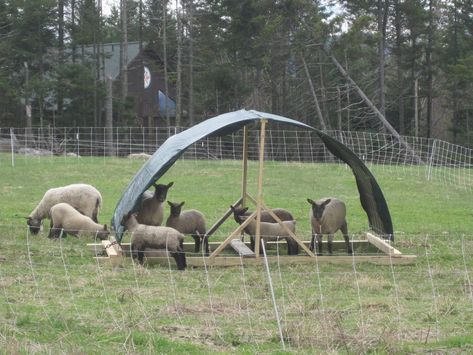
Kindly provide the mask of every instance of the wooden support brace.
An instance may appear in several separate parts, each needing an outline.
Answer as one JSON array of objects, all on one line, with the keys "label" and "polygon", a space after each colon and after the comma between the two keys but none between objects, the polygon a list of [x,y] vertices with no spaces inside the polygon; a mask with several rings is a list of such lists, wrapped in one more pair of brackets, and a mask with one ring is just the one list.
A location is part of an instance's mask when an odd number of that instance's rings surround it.
[{"label": "wooden support brace", "polygon": [[253,212],[235,231],[231,233],[229,237],[227,237],[223,243],[213,251],[213,253],[208,257],[213,258],[219,254],[235,237],[235,236],[239,235],[250,222],[252,218],[256,217],[256,212]]},{"label": "wooden support brace", "polygon": [[367,232],[366,234],[369,242],[370,243],[386,254],[392,256],[396,257],[398,256],[402,256],[402,253],[398,250],[391,246],[387,241],[380,238],[374,234],[370,232]]}]

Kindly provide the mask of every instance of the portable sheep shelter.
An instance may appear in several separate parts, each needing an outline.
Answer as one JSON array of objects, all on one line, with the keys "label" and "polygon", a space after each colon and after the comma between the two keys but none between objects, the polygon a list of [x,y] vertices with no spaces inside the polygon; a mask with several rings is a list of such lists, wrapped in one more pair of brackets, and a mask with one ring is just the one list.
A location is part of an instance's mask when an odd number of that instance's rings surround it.
[{"label": "portable sheep shelter", "polygon": [[[321,131],[301,122],[281,116],[253,110],[241,110],[227,113],[211,118],[167,139],[137,173],[124,192],[115,209],[111,223],[116,233],[117,243],[104,242],[104,247],[109,256],[119,255],[122,251],[119,244],[123,234],[122,217],[130,211],[134,212],[138,209],[142,193],[148,189],[154,182],[164,175],[175,162],[191,145],[208,136],[222,136],[244,128],[243,157],[243,174],[242,197],[232,205],[245,205],[248,199],[256,204],[255,218],[259,225],[261,210],[267,209],[262,198],[263,172],[265,137],[265,129],[268,122],[292,125],[301,128],[314,131],[332,154],[340,159],[350,166],[355,177],[360,197],[361,204],[367,215],[370,227],[376,234],[381,235],[384,239],[378,237],[373,233],[368,233],[368,241],[390,257],[396,257],[398,261],[404,263],[409,262],[412,258],[408,257],[401,260],[402,254],[391,246],[385,239],[393,242],[393,230],[390,213],[384,196],[375,178],[364,164],[348,147]],[[247,166],[247,150],[248,142],[247,125],[255,122],[260,124],[258,195],[256,199],[249,195],[246,188]],[[222,250],[232,242],[234,238],[242,231],[246,224],[242,223],[239,227],[206,258],[199,257],[197,264],[203,263],[229,265],[236,264],[235,260],[231,261],[227,258],[221,257],[216,258]],[[208,230],[207,235],[211,235],[231,214],[230,210]],[[307,254],[308,259],[314,260],[315,256],[297,236],[292,235],[299,245]],[[257,231],[255,246],[254,260],[259,260],[259,242],[260,236]],[[301,255],[286,258],[301,260]],[[242,256],[242,250],[235,248]],[[338,257],[330,257],[333,262]],[[384,264],[388,261],[377,261]]]}]

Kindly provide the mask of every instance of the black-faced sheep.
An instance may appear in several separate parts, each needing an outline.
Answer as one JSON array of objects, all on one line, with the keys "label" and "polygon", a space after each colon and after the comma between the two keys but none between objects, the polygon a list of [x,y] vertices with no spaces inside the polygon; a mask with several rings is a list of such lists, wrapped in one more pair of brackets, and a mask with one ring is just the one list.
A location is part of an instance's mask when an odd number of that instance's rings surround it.
[{"label": "black-faced sheep", "polygon": [[308,198],[307,201],[311,204],[310,217],[312,229],[312,235],[310,247],[310,251],[314,251],[315,245],[315,238],[317,238],[318,250],[318,254],[322,255],[322,240],[324,234],[328,235],[328,250],[330,255],[333,254],[333,242],[334,234],[340,229],[342,233],[345,241],[348,254],[352,254],[352,250],[349,239],[346,218],[346,207],[344,202],[336,198],[332,197],[330,198],[324,198],[314,201]]},{"label": "black-faced sheep", "polygon": [[155,190],[154,194],[151,194],[148,190],[143,193],[141,202],[137,217],[138,222],[142,224],[154,226],[159,226],[162,224],[164,217],[164,208],[163,204],[166,199],[168,190],[174,184],[172,182],[166,185],[153,183]]},{"label": "black-faced sheep", "polygon": [[[206,228],[205,217],[200,211],[193,209],[181,211],[185,202],[175,203],[168,201],[170,208],[170,214],[166,222],[166,226],[173,228],[184,234],[190,234],[195,242],[195,253],[199,253],[201,242],[201,238],[203,238],[206,232]],[[208,255],[209,252],[207,238],[204,241],[205,250]]]},{"label": "black-faced sheep", "polygon": [[143,225],[138,222],[135,214],[129,213],[122,218],[122,224],[131,234],[131,252],[133,257],[137,257],[140,264],[143,264],[144,260],[144,254],[146,249],[167,249],[175,260],[179,270],[182,270],[186,268],[186,259],[183,247],[184,235],[171,227]]},{"label": "black-faced sheep", "polygon": [[106,225],[102,225],[94,222],[91,218],[82,214],[67,203],[60,203],[53,206],[50,211],[51,225],[48,237],[50,238],[59,237],[62,230],[62,236],[65,237],[68,233],[77,236],[90,235],[96,238],[103,240],[107,239],[109,235],[109,232]]},{"label": "black-faced sheep", "polygon": [[[261,222],[260,225],[260,235],[264,242],[277,240],[280,239],[286,239],[288,252],[289,255],[297,255],[299,251],[297,242],[292,237],[279,223]],[[248,207],[244,208],[229,206],[233,212],[235,220],[240,224],[244,222],[248,216],[244,215],[248,212]],[[245,228],[245,232],[250,235],[252,251],[254,249],[255,244],[256,226],[257,222],[254,218]],[[282,223],[293,233],[295,233],[296,220],[282,221]]]},{"label": "black-faced sheep", "polygon": [[67,203],[83,214],[93,219],[93,221],[98,222],[98,216],[102,203],[102,197],[99,191],[93,186],[86,184],[72,184],[66,186],[48,189],[39,203],[27,218],[27,223],[32,233],[36,234],[40,231],[42,219],[49,217],[49,213],[52,207],[57,204],[62,202]]}]

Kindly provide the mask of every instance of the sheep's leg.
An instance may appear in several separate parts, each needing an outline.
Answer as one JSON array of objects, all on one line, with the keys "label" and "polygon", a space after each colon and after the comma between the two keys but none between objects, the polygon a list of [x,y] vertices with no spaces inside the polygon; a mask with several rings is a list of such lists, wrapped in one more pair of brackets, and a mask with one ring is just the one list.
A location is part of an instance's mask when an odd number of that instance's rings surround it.
[{"label": "sheep's leg", "polygon": [[201,240],[200,236],[196,234],[193,234],[192,237],[194,239],[195,245],[195,253],[199,253],[200,250]]},{"label": "sheep's leg", "polygon": [[250,247],[252,251],[255,251],[255,238],[252,236],[250,236]]},{"label": "sheep's leg", "polygon": [[137,253],[137,257],[140,264],[143,265],[144,263],[144,250],[138,250]]},{"label": "sheep's leg", "polygon": [[203,242],[205,250],[205,256],[209,256],[209,247],[208,236],[205,234],[203,238]]},{"label": "sheep's leg", "polygon": [[184,270],[186,266],[185,254],[183,252],[179,251],[175,252],[172,252],[171,255],[175,260],[177,265],[178,270]]},{"label": "sheep's leg", "polygon": [[48,236],[48,238],[52,239],[53,238],[54,238],[56,233],[54,225],[52,219],[50,222],[50,228]]},{"label": "sheep's leg", "polygon": [[345,242],[348,254],[352,254],[353,253],[351,245],[349,238],[348,233],[347,223],[346,222],[342,225],[341,229]]},{"label": "sheep's leg", "polygon": [[333,253],[333,242],[334,236],[333,234],[329,234],[328,237],[328,250],[330,255],[334,254]]},{"label": "sheep's leg", "polygon": [[316,234],[312,231],[311,235],[310,250],[311,251],[313,252],[315,248],[315,242]]},{"label": "sheep's leg", "polygon": [[322,234],[318,234],[316,235],[317,241],[318,249],[317,251],[318,255],[322,255],[322,244],[323,236]]},{"label": "sheep's leg", "polygon": [[299,251],[298,245],[293,238],[289,237],[287,239],[286,237],[288,251],[288,255],[298,255]]}]

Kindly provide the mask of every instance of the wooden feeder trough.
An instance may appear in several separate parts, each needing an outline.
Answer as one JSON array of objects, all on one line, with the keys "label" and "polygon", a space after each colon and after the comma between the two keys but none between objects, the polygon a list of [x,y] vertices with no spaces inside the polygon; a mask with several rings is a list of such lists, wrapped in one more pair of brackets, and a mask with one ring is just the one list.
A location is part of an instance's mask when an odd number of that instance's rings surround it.
[{"label": "wooden feeder trough", "polygon": [[[250,203],[255,205],[255,211],[222,242],[209,242],[210,255],[194,254],[194,243],[184,243],[184,247],[188,266],[238,266],[242,264],[255,265],[262,264],[264,259],[260,254],[260,223],[262,210],[268,211],[272,216],[289,234],[299,246],[300,255],[284,255],[285,242],[268,242],[267,258],[269,262],[277,262],[281,264],[322,263],[328,262],[337,263],[371,262],[371,263],[387,265],[394,264],[407,264],[415,262],[416,255],[404,255],[392,246],[390,241],[383,239],[371,232],[366,233],[366,239],[351,241],[354,253],[353,255],[347,255],[344,241],[333,241],[333,248],[336,253],[332,256],[325,255],[317,256],[309,248],[309,241],[304,241],[289,230],[264,202],[263,193],[263,184],[265,139],[267,119],[259,119],[260,124],[259,157],[257,195],[254,199],[248,192],[247,188],[248,166],[248,131],[246,126],[243,127],[243,159],[242,186],[241,197],[232,205],[245,207]],[[99,261],[108,261],[113,265],[121,265],[125,257],[130,257],[130,243],[120,244],[113,238],[100,244],[89,244]],[[157,263],[167,265],[175,265],[174,261],[165,250],[146,250],[146,263],[151,264]],[[248,247],[248,243],[240,240],[243,231],[252,219],[256,219],[255,252]],[[226,212],[208,231],[205,237],[209,237],[216,232],[219,228],[232,214],[230,207]],[[390,217],[386,207],[387,216],[390,224]],[[352,157],[353,153],[344,151]],[[383,202],[385,203],[384,198],[379,190]],[[279,251],[275,256],[274,249]]]}]

